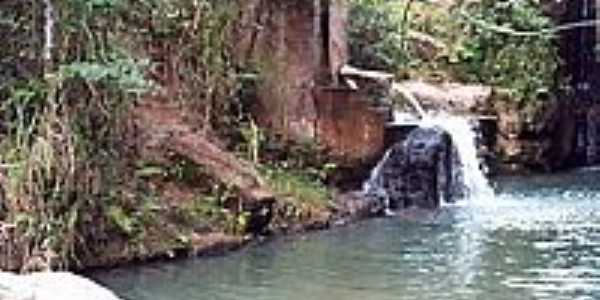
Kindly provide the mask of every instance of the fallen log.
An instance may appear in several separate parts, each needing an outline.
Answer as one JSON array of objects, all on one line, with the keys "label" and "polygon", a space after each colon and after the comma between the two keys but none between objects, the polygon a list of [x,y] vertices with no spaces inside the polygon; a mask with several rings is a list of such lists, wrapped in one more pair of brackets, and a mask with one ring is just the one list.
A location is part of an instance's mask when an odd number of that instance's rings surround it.
[{"label": "fallen log", "polygon": [[260,188],[266,189],[264,182],[255,168],[250,162],[241,159],[210,141],[205,134],[197,131],[191,124],[187,124],[185,113],[180,109],[170,106],[151,103],[135,107],[132,112],[133,118],[138,136],[138,149],[143,153],[153,153],[149,156],[162,156],[163,161],[171,153],[175,153],[202,167],[211,175],[223,182],[242,191],[247,191]]},{"label": "fallen log", "polygon": [[493,94],[492,88],[488,86],[478,85],[468,85],[456,83],[433,84],[422,81],[406,81],[394,84],[395,88],[409,94],[428,111],[445,111],[459,114],[464,113],[472,113],[487,114],[490,109],[490,104]]},{"label": "fallen log", "polygon": [[381,71],[371,70],[364,70],[353,67],[349,65],[344,65],[340,70],[340,74],[342,77],[346,77],[362,79],[366,79],[373,80],[379,82],[389,83],[393,80],[394,76],[393,74]]},{"label": "fallen log", "polygon": [[272,215],[271,211],[275,198],[274,194],[264,181],[252,163],[237,157],[232,153],[225,150],[216,143],[211,141],[208,137],[186,121],[188,119],[185,110],[177,107],[150,102],[132,109],[132,116],[137,134],[138,150],[143,158],[150,157],[168,163],[170,154],[175,154],[186,159],[202,168],[207,173],[219,181],[238,191],[239,201],[232,204],[226,204],[235,214],[242,211],[250,214],[247,230],[258,234],[269,224]]}]

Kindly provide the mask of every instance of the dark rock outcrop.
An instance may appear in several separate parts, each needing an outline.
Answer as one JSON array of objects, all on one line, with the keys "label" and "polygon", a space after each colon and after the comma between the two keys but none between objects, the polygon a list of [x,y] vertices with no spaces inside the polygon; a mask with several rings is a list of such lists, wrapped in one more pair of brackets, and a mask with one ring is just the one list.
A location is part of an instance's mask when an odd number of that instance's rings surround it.
[{"label": "dark rock outcrop", "polygon": [[452,167],[453,155],[451,139],[448,133],[438,128],[417,128],[410,133],[405,141],[395,144],[389,151],[386,158],[380,164],[376,178],[372,178],[367,193],[373,192],[377,195],[385,197],[390,209],[399,209],[413,207],[432,209],[438,208],[443,200],[450,202],[452,198],[453,169]]},{"label": "dark rock outcrop", "polygon": [[501,166],[509,170],[537,170],[548,171],[567,167],[574,151],[576,130],[576,122],[573,109],[569,101],[559,100],[551,100],[534,102],[522,106],[517,103],[499,100],[496,104],[498,119],[496,152],[498,153]]},{"label": "dark rock outcrop", "polygon": [[[246,232],[255,235],[265,234],[273,218],[274,212],[274,206],[276,202],[276,198],[271,195],[261,196],[255,195],[249,198],[251,200],[242,201],[242,205],[241,210],[248,215],[245,228]],[[250,201],[253,199],[259,199],[259,201]]]},{"label": "dark rock outcrop", "polygon": [[336,196],[334,201],[335,207],[335,216],[331,222],[335,225],[342,225],[380,215],[384,212],[385,208],[384,203],[375,197],[365,197],[361,192],[347,192]]}]

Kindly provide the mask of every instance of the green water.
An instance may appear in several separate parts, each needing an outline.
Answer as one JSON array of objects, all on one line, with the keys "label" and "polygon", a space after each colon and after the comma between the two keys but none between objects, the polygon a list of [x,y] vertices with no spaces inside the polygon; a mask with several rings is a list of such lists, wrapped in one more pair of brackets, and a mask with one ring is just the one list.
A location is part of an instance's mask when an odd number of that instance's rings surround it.
[{"label": "green water", "polygon": [[248,299],[343,299],[347,300],[424,299],[600,299],[600,171],[582,170],[560,175],[501,178],[495,184],[499,196],[496,201],[444,207],[435,220],[424,223],[407,222],[394,218],[371,220],[352,226],[290,239],[274,241],[224,257],[195,259],[119,269],[92,274],[94,278],[115,291],[124,298],[133,300]]}]

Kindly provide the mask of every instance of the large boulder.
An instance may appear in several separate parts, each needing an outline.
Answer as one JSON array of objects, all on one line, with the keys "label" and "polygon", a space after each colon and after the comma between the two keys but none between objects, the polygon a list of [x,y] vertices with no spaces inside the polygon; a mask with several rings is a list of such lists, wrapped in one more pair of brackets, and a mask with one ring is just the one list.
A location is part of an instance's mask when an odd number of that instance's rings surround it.
[{"label": "large boulder", "polygon": [[114,293],[88,279],[74,274],[62,272],[49,272],[35,273],[27,275],[17,275],[10,273],[4,273],[0,272],[0,300],[100,300],[121,300]]},{"label": "large boulder", "polygon": [[405,141],[397,143],[391,148],[375,171],[366,188],[367,196],[383,197],[390,209],[400,209],[414,207],[429,209],[434,209],[439,207],[442,201],[452,202],[453,164],[453,155],[451,138],[443,129],[435,128],[416,128],[408,136]]}]

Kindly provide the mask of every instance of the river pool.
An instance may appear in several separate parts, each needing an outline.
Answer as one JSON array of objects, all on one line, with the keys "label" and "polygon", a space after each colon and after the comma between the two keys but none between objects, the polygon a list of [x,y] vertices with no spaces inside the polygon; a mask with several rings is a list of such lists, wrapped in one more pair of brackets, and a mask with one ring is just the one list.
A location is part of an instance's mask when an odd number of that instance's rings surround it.
[{"label": "river pool", "polygon": [[127,300],[182,300],[205,299],[234,300],[240,299],[281,300],[334,299],[354,300],[415,299],[489,299],[600,299],[600,170],[586,169],[555,175],[498,178],[494,183],[498,198],[493,201],[479,201],[444,207],[433,220],[417,223],[394,218],[376,219],[345,227],[298,237],[279,239],[222,257],[192,259],[96,272],[90,275]]}]

